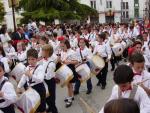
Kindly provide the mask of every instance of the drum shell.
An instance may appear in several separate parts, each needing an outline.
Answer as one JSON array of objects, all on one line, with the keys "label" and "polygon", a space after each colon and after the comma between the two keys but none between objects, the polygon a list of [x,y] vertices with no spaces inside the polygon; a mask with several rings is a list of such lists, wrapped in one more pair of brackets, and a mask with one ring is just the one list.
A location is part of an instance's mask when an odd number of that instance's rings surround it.
[{"label": "drum shell", "polygon": [[14,68],[9,74],[11,75],[9,76],[13,76],[17,79],[15,80],[19,82],[22,76],[25,72],[26,66],[23,64],[22,63],[18,63]]},{"label": "drum shell", "polygon": [[63,87],[69,83],[73,78],[73,72],[72,71],[67,65],[63,64],[60,68],[56,70],[56,79],[57,77],[60,81],[61,86]]},{"label": "drum shell", "polygon": [[[91,72],[94,74],[98,74],[101,69],[103,69],[105,65],[105,60],[104,62],[103,58],[99,57],[101,56],[95,55],[89,60]],[[98,69],[99,71],[97,71]]]},{"label": "drum shell", "polygon": [[76,67],[76,71],[81,77],[80,81],[83,82],[89,79],[90,77],[91,71],[88,65],[85,63],[86,64],[82,64]]},{"label": "drum shell", "polygon": [[117,56],[121,56],[123,52],[123,48],[121,44],[120,43],[116,43],[112,48],[112,50],[116,57]]},{"label": "drum shell", "polygon": [[22,94],[19,98],[16,103],[17,107],[24,111],[24,113],[32,113],[36,112],[36,111],[40,104],[40,96],[34,89],[30,88]]}]

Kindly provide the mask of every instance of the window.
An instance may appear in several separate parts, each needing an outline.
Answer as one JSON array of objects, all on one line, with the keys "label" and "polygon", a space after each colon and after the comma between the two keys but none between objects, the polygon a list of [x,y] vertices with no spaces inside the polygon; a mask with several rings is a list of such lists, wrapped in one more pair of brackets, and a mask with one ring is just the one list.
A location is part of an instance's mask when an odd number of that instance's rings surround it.
[{"label": "window", "polygon": [[96,9],[96,1],[92,1],[90,2],[91,4],[91,8]]},{"label": "window", "polygon": [[126,9],[129,9],[129,6],[127,1],[126,4]]},{"label": "window", "polygon": [[124,11],[122,12],[122,16],[124,19],[128,19],[129,17],[129,12],[128,11]]},{"label": "window", "polygon": [[112,1],[106,1],[106,8],[112,8]]},{"label": "window", "polygon": [[122,9],[129,9],[129,7],[128,2],[122,2]]}]

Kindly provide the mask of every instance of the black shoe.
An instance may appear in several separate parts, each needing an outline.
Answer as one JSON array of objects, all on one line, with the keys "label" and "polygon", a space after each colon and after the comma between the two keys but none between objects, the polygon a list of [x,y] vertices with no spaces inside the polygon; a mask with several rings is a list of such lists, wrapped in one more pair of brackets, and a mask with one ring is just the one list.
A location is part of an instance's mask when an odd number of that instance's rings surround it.
[{"label": "black shoe", "polygon": [[79,93],[79,91],[74,91],[74,95],[78,95]]},{"label": "black shoe", "polygon": [[66,101],[66,108],[67,108],[71,107],[72,103],[71,99],[70,101],[69,99],[67,103]]},{"label": "black shoe", "polygon": [[93,91],[89,90],[85,93],[88,95],[92,93],[91,92]]},{"label": "black shoe", "polygon": [[102,86],[101,88],[103,91],[106,87],[107,86]]},{"label": "black shoe", "polygon": [[[69,98],[65,98],[64,101],[64,102],[68,102]],[[70,98],[73,100],[71,101],[74,101],[74,97]]]},{"label": "black shoe", "polygon": [[98,81],[97,86],[100,86],[102,84],[99,82]]}]

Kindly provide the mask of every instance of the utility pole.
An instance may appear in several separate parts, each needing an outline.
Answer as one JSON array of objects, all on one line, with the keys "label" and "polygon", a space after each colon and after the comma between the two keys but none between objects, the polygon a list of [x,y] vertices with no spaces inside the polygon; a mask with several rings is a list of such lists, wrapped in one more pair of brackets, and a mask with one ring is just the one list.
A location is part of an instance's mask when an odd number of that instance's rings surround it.
[{"label": "utility pole", "polygon": [[121,24],[123,21],[123,0],[121,0]]},{"label": "utility pole", "polygon": [[12,8],[13,21],[14,26],[14,30],[16,33],[16,26],[15,13],[15,4],[14,0],[11,0]]}]

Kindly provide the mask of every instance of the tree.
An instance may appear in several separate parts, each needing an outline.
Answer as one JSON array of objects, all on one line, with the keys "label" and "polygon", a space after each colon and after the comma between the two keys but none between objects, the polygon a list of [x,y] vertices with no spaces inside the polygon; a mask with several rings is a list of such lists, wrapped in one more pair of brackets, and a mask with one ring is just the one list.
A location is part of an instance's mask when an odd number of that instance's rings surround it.
[{"label": "tree", "polygon": [[3,5],[0,1],[0,22],[2,22],[4,18],[4,16],[5,14]]},{"label": "tree", "polygon": [[75,0],[21,0],[20,3],[20,7],[22,7],[26,10],[25,11],[23,14],[24,18],[25,16],[24,20],[28,20],[30,18],[38,20],[49,21],[53,21],[51,20],[58,18],[56,19],[66,20],[71,19],[75,19],[82,20],[87,18],[88,16],[93,15],[97,16],[97,11],[93,9],[88,6],[81,4]]}]

